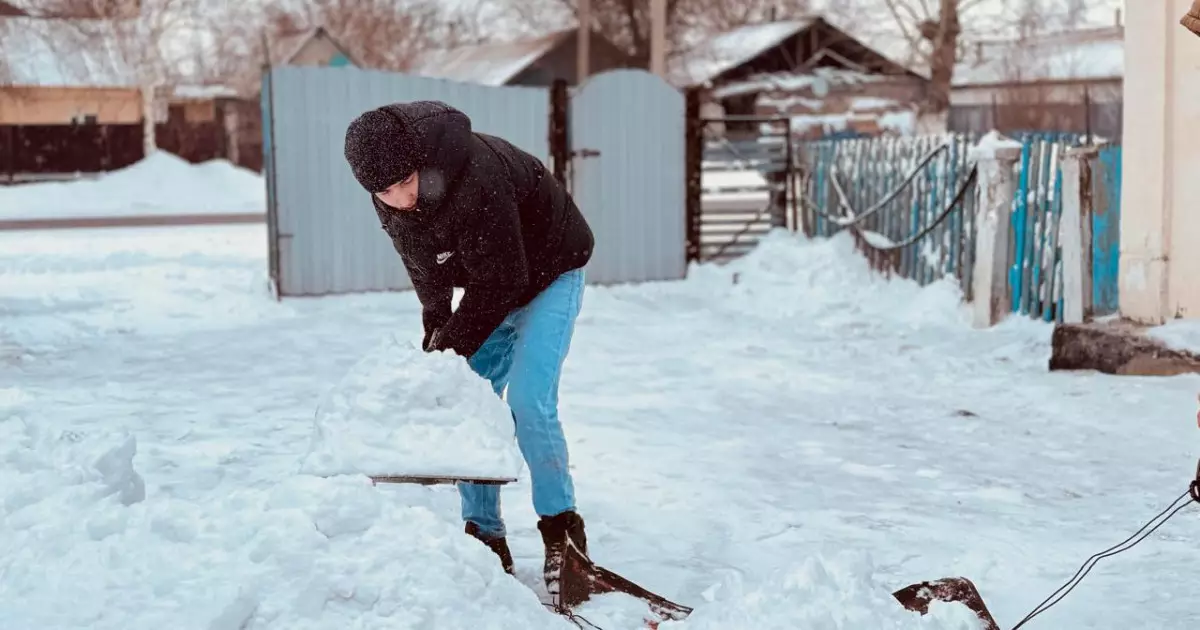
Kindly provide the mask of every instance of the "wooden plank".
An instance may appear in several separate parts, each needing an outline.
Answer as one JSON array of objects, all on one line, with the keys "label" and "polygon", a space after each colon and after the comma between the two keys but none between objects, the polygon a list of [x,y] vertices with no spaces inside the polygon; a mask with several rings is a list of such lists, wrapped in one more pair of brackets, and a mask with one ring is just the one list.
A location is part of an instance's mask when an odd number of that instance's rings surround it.
[{"label": "wooden plank", "polygon": [[1080,209],[1082,200],[1080,162],[1081,156],[1073,152],[1068,154],[1062,164],[1063,184],[1063,212],[1059,225],[1059,241],[1061,248],[1063,263],[1063,287],[1064,309],[1062,321],[1068,324],[1075,324],[1084,322],[1082,249],[1084,245],[1080,223],[1081,215]]}]

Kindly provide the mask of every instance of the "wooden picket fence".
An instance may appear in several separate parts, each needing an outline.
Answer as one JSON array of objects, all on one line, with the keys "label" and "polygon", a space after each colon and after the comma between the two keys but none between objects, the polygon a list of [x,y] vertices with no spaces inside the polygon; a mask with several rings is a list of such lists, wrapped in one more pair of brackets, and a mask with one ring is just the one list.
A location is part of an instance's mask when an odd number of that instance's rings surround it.
[{"label": "wooden picket fence", "polygon": [[[798,151],[801,161],[802,189],[801,223],[810,236],[827,236],[849,227],[834,219],[873,212],[852,228],[860,248],[876,269],[926,284],[950,274],[965,287],[970,287],[973,258],[975,197],[968,154],[973,139],[963,133],[941,136],[861,138],[807,142]],[[965,185],[962,202],[945,211]],[[896,246],[924,231],[929,231],[908,246]]]},{"label": "wooden picket fence", "polygon": [[[973,134],[821,140],[802,144],[797,152],[801,165],[801,224],[809,236],[827,236],[847,228],[875,269],[926,284],[949,276],[956,279],[970,301],[976,232],[976,176],[969,150],[979,138]],[[1046,321],[1061,321],[1063,309],[1062,256],[1058,238],[1063,207],[1061,162],[1066,149],[1082,146],[1084,139],[1079,135],[1032,133],[1014,136],[1022,145],[1015,183],[1009,236],[1008,281],[1012,311]],[[1100,146],[1089,160],[1091,221],[1092,242],[1086,245],[1092,257],[1092,313],[1100,315],[1116,311],[1120,204],[1120,145]]]}]

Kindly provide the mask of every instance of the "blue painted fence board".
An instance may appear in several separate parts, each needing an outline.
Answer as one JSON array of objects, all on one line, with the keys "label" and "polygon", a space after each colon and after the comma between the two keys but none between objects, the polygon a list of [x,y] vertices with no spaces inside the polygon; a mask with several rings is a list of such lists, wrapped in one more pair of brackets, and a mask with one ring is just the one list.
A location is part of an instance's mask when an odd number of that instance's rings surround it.
[{"label": "blue painted fence board", "polygon": [[1122,162],[1122,146],[1110,146],[1101,149],[1092,166],[1093,211],[1092,218],[1093,250],[1093,311],[1097,316],[1109,315],[1118,312],[1119,300],[1119,271]]}]

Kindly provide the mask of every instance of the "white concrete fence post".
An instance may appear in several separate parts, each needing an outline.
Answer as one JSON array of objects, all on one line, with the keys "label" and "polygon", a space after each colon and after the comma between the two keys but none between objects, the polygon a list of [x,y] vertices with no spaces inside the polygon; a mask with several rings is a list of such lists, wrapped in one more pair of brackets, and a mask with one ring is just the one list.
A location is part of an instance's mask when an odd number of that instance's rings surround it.
[{"label": "white concrete fence post", "polygon": [[1059,226],[1059,242],[1061,250],[1062,263],[1063,322],[1069,324],[1080,323],[1091,319],[1093,307],[1092,292],[1092,200],[1090,159],[1098,152],[1092,146],[1067,149],[1062,162],[1062,209]]},{"label": "white concrete fence post", "polygon": [[972,298],[973,325],[978,328],[990,327],[1000,322],[1012,308],[1008,284],[1009,244],[1011,229],[1011,216],[1016,188],[1016,168],[1021,156],[1021,144],[992,131],[981,139],[971,150],[970,157],[975,160],[978,171],[977,189],[975,252],[972,281]]}]

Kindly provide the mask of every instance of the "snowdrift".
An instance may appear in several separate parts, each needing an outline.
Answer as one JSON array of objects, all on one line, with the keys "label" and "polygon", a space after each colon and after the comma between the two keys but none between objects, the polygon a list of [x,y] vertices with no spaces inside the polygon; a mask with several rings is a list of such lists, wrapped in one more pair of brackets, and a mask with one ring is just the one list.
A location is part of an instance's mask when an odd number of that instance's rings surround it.
[{"label": "snowdrift", "polygon": [[716,313],[731,320],[730,326],[762,325],[787,325],[790,335],[802,321],[819,321],[823,328],[850,328],[856,335],[877,334],[895,335],[918,329],[955,329],[971,333],[969,311],[962,300],[962,291],[953,278],[941,279],[923,287],[912,281],[898,278],[887,279],[872,271],[864,256],[856,251],[850,234],[843,232],[827,239],[812,240],[777,229],[764,236],[754,250],[724,265],[692,264],[685,281],[608,287],[590,287],[588,299],[591,306],[580,315],[585,318],[602,318],[613,312],[623,317],[655,317],[630,308],[644,305],[647,311],[661,310],[664,300],[676,309],[706,316]]},{"label": "snowdrift", "polygon": [[465,360],[451,352],[426,353],[412,344],[390,335],[364,356],[329,394],[317,410],[310,450],[302,461],[300,472],[322,476],[357,474],[372,476],[408,475],[483,478],[516,478],[523,461],[515,443],[513,421],[508,405],[494,393],[490,382],[473,372]]},{"label": "snowdrift", "polygon": [[[47,406],[22,389],[0,389],[0,581],[0,627],[33,628],[252,630],[273,629],[574,629],[574,625],[544,608],[534,591],[502,571],[493,553],[463,533],[456,502],[426,488],[374,486],[360,473],[390,466],[460,467],[478,472],[513,465],[510,415],[488,385],[456,357],[424,353],[390,337],[363,358],[319,407],[308,453],[296,453],[302,464],[287,471],[273,459],[255,460],[251,478],[223,470],[235,455],[203,453],[182,438],[158,435],[144,456],[136,434],[110,433],[105,423],[57,424],[38,421]],[[685,282],[592,289],[583,319],[612,318],[627,327],[630,317],[660,318],[669,303],[672,326],[723,325],[778,330],[789,335],[896,336],[911,330],[969,330],[956,286],[947,281],[919,290],[914,283],[878,280],[845,237],[814,242],[775,232],[751,255],[725,266],[697,266]],[[704,592],[662,593],[697,609],[688,620],[660,625],[661,630],[878,629],[975,630],[979,625],[965,606],[936,604],[925,618],[904,610],[889,594],[901,584],[880,575],[863,556],[841,554],[823,557],[807,549],[769,579],[746,582],[730,571],[697,577],[712,581]],[[641,611],[619,596],[602,596],[578,612],[605,630],[640,629]],[[172,469],[205,459],[205,474],[163,481]],[[456,443],[454,454],[418,448],[435,437]],[[238,427],[202,427],[244,439]],[[498,456],[493,462],[474,457],[482,452]],[[517,561],[531,567],[539,561],[525,556]]]},{"label": "snowdrift", "polygon": [[[207,495],[155,485],[153,477],[140,474],[134,463],[138,448],[134,436],[41,429],[22,412],[32,398],[17,391],[0,391],[0,479],[6,488],[0,518],[1,625],[16,628],[258,630],[267,628],[456,629],[568,630],[576,626],[546,609],[532,590],[503,572],[491,551],[463,533],[455,515],[436,512],[423,491],[397,495],[380,491],[362,476],[315,477],[299,474],[269,486]],[[926,618],[903,610],[858,557],[805,560],[773,581],[752,588],[731,579],[714,585],[688,621],[663,623],[662,630],[754,628],[902,629],[974,630],[973,617],[963,606],[935,604]],[[579,608],[579,614],[607,630],[634,630],[643,616],[619,596],[601,596]],[[71,605],[62,605],[63,594],[70,593]]]},{"label": "snowdrift", "polygon": [[[172,628],[204,630],[365,628],[566,628],[549,615],[532,592],[503,573],[489,550],[462,533],[461,525],[448,515],[435,513],[419,493],[399,501],[358,475],[325,478],[297,475],[265,488],[247,488],[223,495],[157,486],[134,468],[137,444],[133,437],[41,429],[30,420],[9,417],[0,409],[1,479],[6,490],[0,513],[0,626],[15,628],[145,629]],[[10,395],[8,414],[19,414],[20,397]]]},{"label": "snowdrift", "polygon": [[166,151],[159,150],[131,166],[103,174],[96,178],[64,182],[49,182],[0,187],[0,219],[72,218],[76,217],[265,213],[266,194],[264,179],[256,173],[236,166],[225,160],[214,160],[196,165]]},{"label": "snowdrift", "polygon": [[1178,350],[1200,353],[1200,322],[1193,320],[1181,320],[1170,321],[1162,325],[1147,329],[1148,335],[1161,341],[1171,348]]}]

